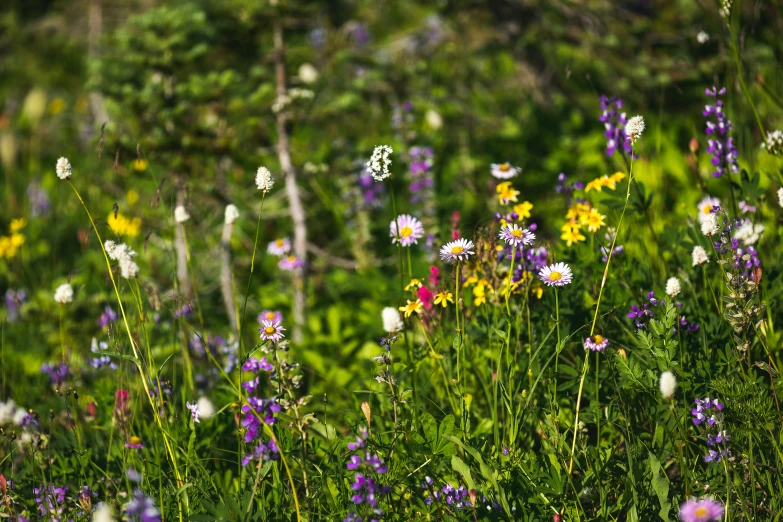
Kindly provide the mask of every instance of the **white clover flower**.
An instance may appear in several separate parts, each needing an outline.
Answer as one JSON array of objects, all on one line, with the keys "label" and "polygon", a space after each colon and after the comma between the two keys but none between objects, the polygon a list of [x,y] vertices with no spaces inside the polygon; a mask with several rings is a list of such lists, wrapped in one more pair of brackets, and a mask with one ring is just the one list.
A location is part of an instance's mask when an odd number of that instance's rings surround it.
[{"label": "white clover flower", "polygon": [[714,214],[710,214],[701,221],[701,231],[704,235],[709,236],[713,236],[719,232],[719,228],[717,220],[717,216]]},{"label": "white clover flower", "polygon": [[104,248],[108,257],[113,260],[118,261],[122,278],[128,279],[136,277],[139,272],[139,267],[132,259],[138,254],[125,244],[116,244],[114,241],[108,240],[104,244]]},{"label": "white clover flower", "polygon": [[54,297],[55,301],[56,301],[62,305],[72,302],[74,294],[73,289],[70,284],[64,283],[57,288]]},{"label": "white clover flower", "polygon": [[709,259],[705,249],[701,246],[696,245],[692,252],[693,266],[697,266],[705,264],[709,262]]},{"label": "white clover flower", "polygon": [[640,114],[629,119],[625,127],[625,132],[629,139],[633,143],[641,136],[645,129],[645,125],[644,118]]},{"label": "white clover flower", "polygon": [[681,285],[679,280],[675,277],[672,277],[667,280],[666,287],[666,294],[671,297],[674,298],[680,293],[681,289]]},{"label": "white clover flower", "polygon": [[698,43],[700,44],[704,44],[709,41],[710,37],[709,34],[702,30],[697,33],[696,38]]},{"label": "white clover flower", "polygon": [[669,399],[674,395],[677,383],[675,375],[670,371],[665,371],[660,375],[659,388],[664,398]]},{"label": "white clover flower", "polygon": [[382,319],[384,332],[395,333],[402,330],[404,328],[404,324],[400,317],[400,312],[395,308],[391,307],[387,307],[382,310]]},{"label": "white clover flower", "polygon": [[135,278],[139,272],[139,268],[137,264],[129,257],[122,257],[119,261],[119,265],[122,277],[128,279]]},{"label": "white clover flower", "polygon": [[376,146],[370,159],[366,164],[367,169],[369,170],[375,180],[380,182],[392,175],[389,169],[392,162],[390,156],[393,151],[391,147],[386,145],[379,145],[381,146]]},{"label": "white clover flower", "polygon": [[761,224],[754,224],[747,218],[740,227],[736,229],[734,236],[737,240],[741,241],[745,246],[751,246],[758,242],[765,229],[765,225]]},{"label": "white clover flower", "polygon": [[184,206],[180,205],[175,208],[174,215],[175,221],[180,224],[185,222],[191,218]]},{"label": "white clover flower", "polygon": [[62,180],[67,180],[71,177],[73,172],[72,167],[68,159],[64,157],[60,157],[56,164],[56,173],[58,177]]},{"label": "white clover flower", "polygon": [[104,503],[100,503],[93,511],[93,522],[114,522],[114,518],[110,507]]},{"label": "white clover flower", "polygon": [[765,143],[761,144],[761,148],[766,149],[770,154],[775,155],[783,155],[783,131],[779,130],[775,130],[767,133]]},{"label": "white clover flower", "polygon": [[234,204],[230,204],[226,206],[224,215],[226,224],[231,225],[238,219],[239,215],[238,209]]},{"label": "white clover flower", "polygon": [[198,400],[196,404],[198,410],[198,414],[200,418],[208,419],[215,414],[215,408],[212,402],[206,397],[202,395]]},{"label": "white clover flower", "polygon": [[258,189],[265,193],[270,192],[274,185],[274,180],[272,176],[270,171],[265,167],[262,166],[258,168],[255,180]]}]

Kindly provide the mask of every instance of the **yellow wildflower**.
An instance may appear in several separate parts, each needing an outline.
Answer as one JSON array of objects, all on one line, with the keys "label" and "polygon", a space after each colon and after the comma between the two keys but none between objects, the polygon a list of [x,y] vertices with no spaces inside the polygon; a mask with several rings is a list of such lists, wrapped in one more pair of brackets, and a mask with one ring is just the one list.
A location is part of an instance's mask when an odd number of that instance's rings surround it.
[{"label": "yellow wildflower", "polygon": [[614,176],[610,178],[609,176],[604,175],[599,178],[597,178],[588,183],[585,188],[585,192],[589,192],[591,190],[596,190],[597,192],[601,192],[603,187],[609,188],[610,190],[614,190],[616,187],[616,181],[614,180]]},{"label": "yellow wildflower", "polygon": [[585,216],[581,222],[582,225],[587,225],[588,230],[591,232],[595,232],[599,230],[601,226],[605,226],[607,224],[603,221],[606,216],[600,214],[596,209],[592,209],[590,213],[586,216]]},{"label": "yellow wildflower", "polygon": [[582,241],[587,240],[585,236],[581,234],[579,225],[575,223],[567,223],[563,228],[563,233],[560,238],[567,242],[567,246],[569,247],[576,241]]},{"label": "yellow wildflower", "polygon": [[111,230],[118,235],[126,235],[132,237],[139,236],[141,224],[141,219],[137,217],[130,219],[119,213],[115,217],[114,213],[110,213],[107,221]]},{"label": "yellow wildflower", "polygon": [[65,107],[65,101],[60,97],[56,97],[49,103],[48,110],[50,114],[55,115],[63,111]]},{"label": "yellow wildflower", "polygon": [[585,215],[589,213],[591,209],[590,203],[584,202],[586,203],[576,203],[568,210],[566,215],[566,219],[571,220],[581,219]]},{"label": "yellow wildflower", "polygon": [[11,233],[17,233],[26,226],[27,222],[26,218],[20,217],[11,221],[9,229]]},{"label": "yellow wildflower", "polygon": [[137,191],[133,189],[130,189],[126,194],[126,200],[129,205],[133,205],[138,202],[139,198],[139,195]]},{"label": "yellow wildflower", "polygon": [[475,275],[471,275],[466,278],[466,279],[463,284],[463,287],[467,287],[470,285],[479,283],[478,282],[478,277]]},{"label": "yellow wildflower", "polygon": [[405,288],[406,291],[413,289],[415,291],[420,287],[422,286],[421,280],[413,278],[410,282]]},{"label": "yellow wildflower", "polygon": [[423,304],[418,298],[414,303],[407,299],[407,303],[405,306],[399,307],[399,311],[404,312],[404,317],[408,318],[414,313],[420,314]]},{"label": "yellow wildflower", "polygon": [[479,306],[482,304],[486,303],[485,289],[483,285],[477,285],[473,290],[474,306]]},{"label": "yellow wildflower", "polygon": [[450,292],[441,292],[435,295],[434,304],[436,305],[441,304],[445,309],[448,305],[448,303],[452,303],[454,302],[453,298],[453,294]]},{"label": "yellow wildflower", "polygon": [[616,183],[618,183],[626,177],[626,175],[622,172],[619,171],[610,176],[611,181],[612,180]]},{"label": "yellow wildflower", "polygon": [[513,211],[518,214],[520,220],[526,218],[530,218],[531,216],[530,210],[532,210],[533,206],[530,202],[526,201],[512,207]]},{"label": "yellow wildflower", "polygon": [[497,185],[496,190],[498,195],[498,199],[501,205],[506,205],[511,202],[517,202],[517,196],[520,194],[512,186],[510,182],[504,182]]},{"label": "yellow wildflower", "polygon": [[133,167],[137,172],[141,172],[145,171],[148,165],[148,161],[142,158],[136,158],[133,163]]},{"label": "yellow wildflower", "polygon": [[541,299],[541,298],[543,294],[543,285],[539,284],[533,288],[533,294],[538,298],[536,299]]}]

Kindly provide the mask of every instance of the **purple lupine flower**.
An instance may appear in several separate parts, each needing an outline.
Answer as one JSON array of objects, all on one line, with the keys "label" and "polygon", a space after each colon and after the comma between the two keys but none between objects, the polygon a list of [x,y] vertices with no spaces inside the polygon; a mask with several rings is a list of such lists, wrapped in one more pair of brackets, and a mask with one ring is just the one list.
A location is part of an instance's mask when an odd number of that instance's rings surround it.
[{"label": "purple lupine flower", "polygon": [[277,403],[277,399],[274,397],[268,399],[253,397],[247,397],[248,404],[242,406],[243,419],[241,423],[246,430],[244,439],[247,443],[251,442],[257,438],[261,430],[261,422],[271,426],[277,422],[275,414],[281,412],[281,406]]},{"label": "purple lupine flower", "polygon": [[161,522],[161,513],[157,508],[154,501],[151,497],[147,497],[141,489],[135,490],[133,498],[124,506],[124,512],[128,519],[134,522]]},{"label": "purple lupine flower", "polygon": [[41,367],[41,372],[49,376],[50,383],[53,387],[58,388],[66,383],[69,371],[69,367],[67,363],[58,363],[54,364],[44,363]]},{"label": "purple lupine flower", "polygon": [[108,354],[103,356],[95,357],[89,361],[89,365],[96,369],[100,369],[108,367],[109,369],[114,370],[119,369],[117,364]]},{"label": "purple lupine flower", "polygon": [[195,423],[199,423],[200,422],[199,415],[198,403],[196,403],[186,402],[186,405],[191,414],[193,422]]},{"label": "purple lupine flower", "polygon": [[27,192],[28,201],[30,202],[30,216],[33,218],[39,217],[48,214],[50,206],[48,195],[46,191],[42,188],[40,186],[38,179],[35,179],[28,185]]},{"label": "purple lupine flower", "polygon": [[105,306],[104,311],[100,317],[98,321],[98,326],[102,328],[107,326],[109,324],[114,322],[118,319],[118,315],[109,305]]},{"label": "purple lupine flower", "polygon": [[189,317],[192,313],[192,307],[188,304],[186,303],[180,308],[174,311],[174,316],[178,318],[184,318]]},{"label": "purple lupine flower", "polygon": [[627,122],[626,113],[619,111],[623,108],[623,103],[621,99],[616,97],[609,98],[603,94],[600,98],[602,113],[598,120],[604,123],[605,129],[605,136],[607,139],[607,145],[606,154],[611,157],[619,147],[622,147],[626,154],[631,154],[632,150],[631,144],[625,132],[625,126]]},{"label": "purple lupine flower", "polygon": [[266,357],[262,357],[261,360],[251,357],[243,364],[242,369],[244,371],[251,372],[255,372],[264,371],[269,372],[274,371],[274,366],[268,362]]},{"label": "purple lupine flower", "polygon": [[14,322],[19,319],[22,305],[26,299],[26,293],[22,290],[15,291],[11,289],[8,289],[5,294],[6,316],[9,323]]},{"label": "purple lupine flower", "polygon": [[55,486],[51,484],[47,486],[42,485],[38,488],[33,489],[36,504],[40,515],[42,519],[49,520],[53,522],[59,522],[64,513],[66,495],[70,489],[69,486]]},{"label": "purple lupine flower", "polygon": [[573,182],[568,182],[567,176],[561,172],[557,178],[557,184],[555,188],[556,193],[566,195],[566,203],[569,208],[572,204],[572,196],[574,191],[583,190],[586,185],[580,179]]},{"label": "purple lupine flower", "polygon": [[368,431],[365,426],[359,433],[354,441],[348,443],[348,448],[354,453],[349,456],[346,468],[351,471],[356,471],[351,487],[352,492],[351,501],[355,504],[371,507],[375,515],[382,515],[383,511],[377,507],[377,496],[387,494],[391,489],[387,486],[379,485],[370,474],[382,475],[388,471],[388,467],[379,456],[366,451],[366,440],[368,436]]},{"label": "purple lupine flower", "polygon": [[247,466],[252,460],[261,458],[263,460],[279,460],[279,450],[274,440],[270,440],[266,442],[262,440],[255,446],[252,453],[247,454],[241,461],[243,466]]},{"label": "purple lupine flower", "polygon": [[431,148],[415,146],[410,148],[409,153],[410,162],[409,167],[411,182],[410,180],[411,203],[415,204],[428,202],[432,198],[434,182],[431,171],[433,163],[433,152]]},{"label": "purple lupine flower", "polygon": [[727,92],[725,88],[718,89],[714,86],[705,90],[706,95],[714,99],[713,104],[706,104],[703,114],[707,119],[705,133],[711,137],[707,139],[708,147],[707,152],[713,155],[712,164],[715,168],[712,174],[713,177],[720,177],[724,174],[740,172],[737,162],[738,154],[731,137],[729,135],[732,125],[724,111],[723,102],[720,98]]}]

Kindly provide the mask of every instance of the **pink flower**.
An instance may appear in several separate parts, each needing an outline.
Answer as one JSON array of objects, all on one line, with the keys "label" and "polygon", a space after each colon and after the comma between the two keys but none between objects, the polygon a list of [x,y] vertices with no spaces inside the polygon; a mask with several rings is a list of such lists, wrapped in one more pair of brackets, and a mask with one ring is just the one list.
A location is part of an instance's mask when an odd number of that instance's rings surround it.
[{"label": "pink flower", "polygon": [[691,499],[680,506],[680,518],[685,522],[707,522],[719,520],[722,518],[724,510],[723,505],[711,498],[707,497],[702,499]]},{"label": "pink flower", "polygon": [[418,296],[423,304],[425,310],[430,310],[432,307],[433,297],[434,297],[432,292],[428,290],[425,286],[421,286],[418,290]]}]

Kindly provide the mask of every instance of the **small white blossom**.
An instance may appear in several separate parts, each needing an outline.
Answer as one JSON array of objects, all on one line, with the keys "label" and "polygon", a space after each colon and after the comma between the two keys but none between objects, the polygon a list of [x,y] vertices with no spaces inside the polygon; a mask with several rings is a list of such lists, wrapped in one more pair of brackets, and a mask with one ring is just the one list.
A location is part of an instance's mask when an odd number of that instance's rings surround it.
[{"label": "small white blossom", "polygon": [[176,223],[183,223],[191,218],[186,209],[181,204],[175,208],[174,215]]},{"label": "small white blossom", "polygon": [[728,19],[730,17],[732,5],[732,0],[722,0],[720,9],[719,10],[721,16]]},{"label": "small white blossom", "polygon": [[625,132],[629,139],[633,143],[641,136],[645,129],[645,125],[644,118],[640,114],[629,119],[625,127]]},{"label": "small white blossom", "polygon": [[70,284],[64,283],[57,288],[54,297],[55,301],[56,301],[62,305],[73,301],[73,296],[74,294],[73,289]]},{"label": "small white blossom", "polygon": [[753,245],[758,242],[765,229],[764,224],[754,224],[747,218],[740,227],[736,229],[734,236],[737,240],[741,241],[745,246]]},{"label": "small white blossom", "polygon": [[135,278],[139,272],[139,268],[137,264],[129,257],[124,257],[119,260],[119,264],[122,277],[128,279]]},{"label": "small white blossom", "polygon": [[709,41],[710,37],[709,34],[702,30],[698,32],[696,38],[698,43],[700,44],[704,44]]},{"label": "small white blossom", "polygon": [[775,155],[783,155],[783,131],[779,130],[775,130],[767,133],[765,142],[761,146],[762,148],[767,150],[770,154]]},{"label": "small white blossom", "polygon": [[274,185],[274,180],[272,176],[270,171],[265,167],[262,166],[258,168],[255,181],[258,189],[266,193],[270,191]]},{"label": "small white blossom", "polygon": [[709,259],[705,249],[701,246],[696,245],[692,252],[693,266],[697,266],[708,263]]},{"label": "small white blossom", "polygon": [[114,518],[110,507],[104,503],[100,503],[93,511],[93,522],[114,522]]},{"label": "small white blossom", "polygon": [[391,307],[387,307],[383,309],[382,314],[383,330],[389,333],[393,333],[403,330],[404,324],[401,319],[399,311],[395,308]]},{"label": "small white blossom", "polygon": [[425,113],[425,120],[427,124],[431,129],[435,130],[439,130],[443,124],[443,120],[441,115],[434,110],[430,109]]},{"label": "small white blossom", "polygon": [[391,147],[386,145],[379,145],[381,146],[376,146],[370,159],[366,164],[367,169],[369,170],[375,180],[380,182],[392,175],[388,167],[392,164],[390,156],[393,151]]},{"label": "small white blossom", "polygon": [[308,63],[305,63],[300,66],[298,70],[298,74],[299,78],[303,83],[310,84],[314,82],[319,78],[319,74],[316,68],[312,65]]},{"label": "small white blossom", "polygon": [[717,216],[714,214],[710,214],[704,218],[701,222],[701,231],[704,235],[711,236],[716,235],[719,231],[719,227],[717,221]]},{"label": "small white blossom", "polygon": [[234,223],[239,216],[239,212],[237,207],[232,204],[228,204],[225,209],[225,223],[230,225]]},{"label": "small white blossom", "polygon": [[208,419],[215,414],[215,409],[213,404],[207,397],[203,396],[198,399],[196,406],[198,410],[198,414],[201,418]]},{"label": "small white blossom", "polygon": [[139,267],[132,259],[138,254],[125,244],[116,244],[114,241],[108,240],[104,244],[104,248],[108,257],[113,260],[118,261],[122,278],[128,279],[136,277],[139,272]]},{"label": "small white blossom", "polygon": [[664,371],[660,376],[659,387],[662,394],[664,398],[669,399],[674,395],[677,383],[675,375],[670,371]]},{"label": "small white blossom", "polygon": [[666,287],[666,294],[671,297],[674,298],[680,293],[681,289],[681,285],[679,280],[675,277],[672,277],[667,280]]},{"label": "small white blossom", "polygon": [[62,180],[68,180],[72,175],[72,167],[68,159],[64,157],[60,157],[56,164],[56,173],[58,177]]}]

